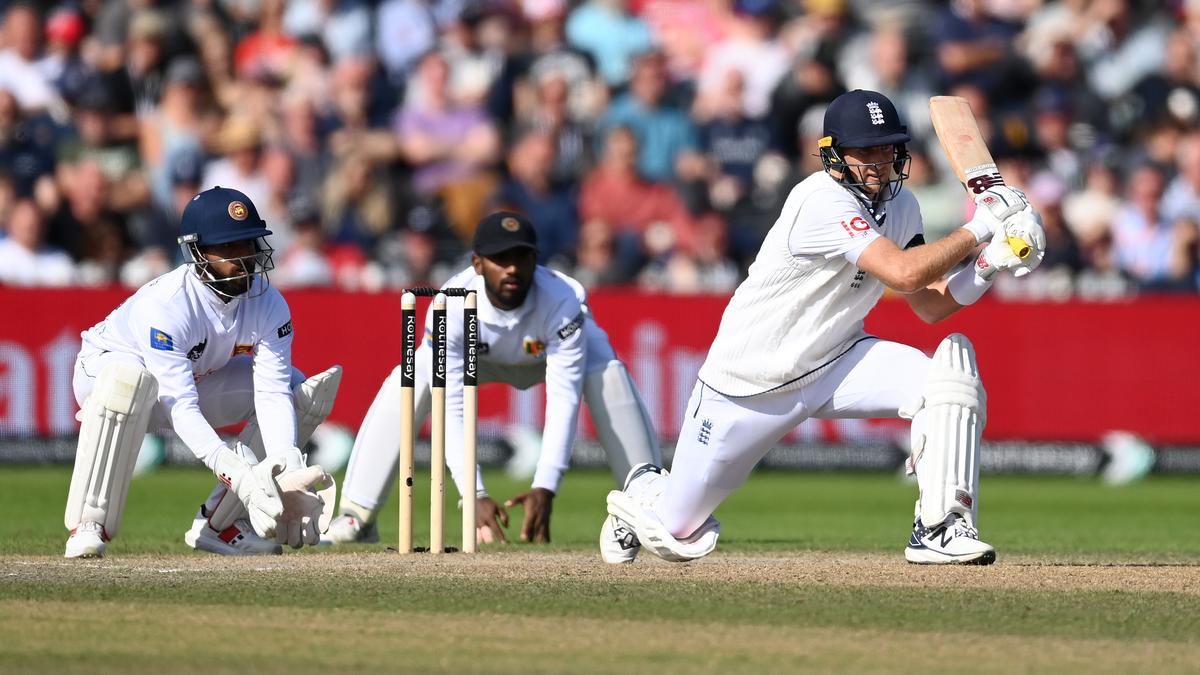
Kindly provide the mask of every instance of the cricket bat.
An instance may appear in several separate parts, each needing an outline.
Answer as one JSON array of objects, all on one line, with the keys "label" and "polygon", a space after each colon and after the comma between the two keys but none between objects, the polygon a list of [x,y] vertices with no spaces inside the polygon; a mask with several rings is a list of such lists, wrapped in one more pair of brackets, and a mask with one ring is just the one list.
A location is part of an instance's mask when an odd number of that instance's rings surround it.
[{"label": "cricket bat", "polygon": [[[985,143],[970,105],[966,98],[951,96],[935,96],[930,99],[930,109],[933,126],[943,149],[961,183],[974,197],[991,187],[1005,184]],[[1017,237],[1009,237],[1008,242],[1014,253],[1020,258],[1026,258],[1031,250],[1028,243]]]}]

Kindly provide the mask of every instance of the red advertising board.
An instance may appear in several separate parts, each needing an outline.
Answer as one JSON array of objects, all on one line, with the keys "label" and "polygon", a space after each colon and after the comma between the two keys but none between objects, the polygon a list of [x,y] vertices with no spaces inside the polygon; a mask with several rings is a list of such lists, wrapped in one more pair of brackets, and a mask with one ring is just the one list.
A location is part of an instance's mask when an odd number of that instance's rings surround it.
[{"label": "red advertising board", "polygon": [[[930,326],[919,321],[901,300],[885,299],[869,318],[868,331],[930,351],[947,332],[963,332],[975,343],[989,399],[987,436],[993,440],[1096,441],[1106,430],[1134,431],[1159,444],[1200,443],[1200,415],[1192,414],[1193,383],[1200,381],[1200,360],[1186,336],[1200,334],[1200,297],[1160,297],[1113,303],[1034,303],[983,301],[941,324]],[[64,435],[76,430],[70,379],[80,331],[98,321],[130,294],[123,290],[24,290],[4,288],[0,296],[0,435]],[[674,437],[681,411],[720,319],[725,297],[656,295],[627,290],[603,290],[590,296],[594,313],[629,366],[664,438]],[[399,298],[397,294],[352,294],[330,291],[287,292],[294,318],[296,366],[311,373],[338,362],[346,371],[333,418],[355,429],[379,386],[399,357]],[[486,433],[510,422],[540,423],[542,394],[486,385],[481,392],[481,428]],[[813,420],[796,431],[796,437],[835,441],[890,437],[903,431],[902,423],[857,421],[835,424]]]}]

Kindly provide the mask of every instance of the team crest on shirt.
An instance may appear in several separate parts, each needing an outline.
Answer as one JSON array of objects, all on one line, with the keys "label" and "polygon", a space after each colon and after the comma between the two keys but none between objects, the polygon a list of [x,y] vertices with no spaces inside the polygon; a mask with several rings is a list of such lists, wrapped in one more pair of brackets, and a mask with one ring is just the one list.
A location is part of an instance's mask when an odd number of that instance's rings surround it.
[{"label": "team crest on shirt", "polygon": [[537,358],[542,358],[545,354],[545,345],[542,341],[531,338],[525,338],[523,344],[525,353]]},{"label": "team crest on shirt", "polygon": [[255,345],[251,344],[236,344],[232,351],[231,358],[239,356],[239,355],[251,353],[253,350]]},{"label": "team crest on shirt", "polygon": [[159,329],[151,327],[150,332],[150,344],[151,348],[164,351],[173,351],[173,338],[165,332]]}]

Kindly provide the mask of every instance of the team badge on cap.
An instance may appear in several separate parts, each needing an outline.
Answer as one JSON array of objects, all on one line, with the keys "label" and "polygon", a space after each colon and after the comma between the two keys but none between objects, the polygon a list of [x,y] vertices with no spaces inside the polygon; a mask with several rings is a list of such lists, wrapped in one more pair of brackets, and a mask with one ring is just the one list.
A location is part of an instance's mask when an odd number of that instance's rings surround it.
[{"label": "team badge on cap", "polygon": [[227,211],[231,218],[238,221],[243,221],[247,218],[248,212],[247,208],[241,201],[234,201],[229,204]]},{"label": "team badge on cap", "polygon": [[510,232],[517,232],[520,226],[519,222],[516,218],[510,217],[506,217],[501,220],[501,227]]}]

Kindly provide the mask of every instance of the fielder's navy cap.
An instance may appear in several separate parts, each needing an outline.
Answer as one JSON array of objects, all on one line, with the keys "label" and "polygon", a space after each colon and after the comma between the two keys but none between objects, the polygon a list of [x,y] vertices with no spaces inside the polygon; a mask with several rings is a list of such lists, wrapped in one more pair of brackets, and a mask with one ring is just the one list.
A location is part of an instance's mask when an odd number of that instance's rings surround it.
[{"label": "fielder's navy cap", "polygon": [[194,243],[204,246],[254,239],[272,234],[260,216],[255,206],[245,194],[237,190],[217,186],[195,196],[185,207],[181,220],[179,243]]},{"label": "fielder's navy cap", "polygon": [[473,248],[475,253],[482,256],[489,256],[516,248],[524,248],[537,251],[537,238],[535,230],[531,222],[523,216],[514,212],[500,211],[490,214],[482,219],[475,230]]},{"label": "fielder's navy cap", "polygon": [[827,108],[824,118],[824,136],[830,139],[830,144],[837,147],[859,148],[906,143],[911,141],[906,125],[901,124],[895,105],[885,96],[877,92],[858,89],[839,95]]}]

